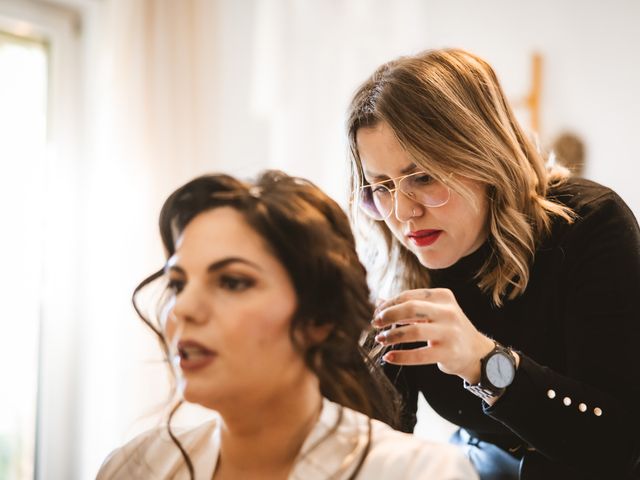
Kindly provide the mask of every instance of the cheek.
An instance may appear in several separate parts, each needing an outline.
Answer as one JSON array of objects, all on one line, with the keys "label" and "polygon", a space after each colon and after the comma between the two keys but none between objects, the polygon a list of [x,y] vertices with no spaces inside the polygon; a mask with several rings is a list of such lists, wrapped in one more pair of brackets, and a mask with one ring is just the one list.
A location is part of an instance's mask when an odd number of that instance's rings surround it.
[{"label": "cheek", "polygon": [[399,241],[404,245],[406,245],[405,238],[403,234],[402,228],[402,224],[393,216],[384,222],[395,238]]},{"label": "cheek", "polygon": [[247,309],[242,316],[248,320],[244,326],[236,332],[239,335],[253,337],[252,342],[255,348],[261,351],[267,351],[275,349],[280,350],[284,349],[289,350],[293,348],[291,342],[289,333],[294,310],[287,302],[271,302],[260,308],[255,308]]},{"label": "cheek", "polygon": [[166,339],[167,343],[171,344],[175,337],[177,333],[178,327],[177,329],[177,324],[174,320],[170,320],[168,316],[163,327],[164,329],[163,333]]},{"label": "cheek", "polygon": [[175,296],[172,296],[162,307],[160,315],[160,329],[166,340],[169,344],[173,341],[178,332],[178,324],[175,318],[174,312],[176,301]]},{"label": "cheek", "polygon": [[468,219],[469,229],[474,236],[476,236],[485,230],[488,220],[488,203],[483,199],[477,196],[477,202],[474,204],[467,203],[462,206],[464,210],[463,215]]},{"label": "cheek", "polygon": [[[472,205],[466,202],[456,205],[455,211],[450,214],[447,221],[451,230],[460,243],[460,248],[475,250],[486,239],[487,233],[487,221],[488,219],[487,206],[483,203]],[[465,254],[471,252],[465,251]]]},{"label": "cheek", "polygon": [[293,345],[289,335],[288,325],[287,327],[269,328],[262,328],[260,332],[255,332],[257,333],[253,340],[251,350],[254,351],[259,362],[264,362],[268,359],[278,362],[278,360],[289,359],[294,351]]},{"label": "cheek", "polygon": [[291,317],[277,316],[267,316],[261,319],[257,328],[257,335],[256,339],[259,347],[263,349],[269,349],[274,347],[280,350],[284,348],[288,350],[291,345],[290,329],[291,325]]}]

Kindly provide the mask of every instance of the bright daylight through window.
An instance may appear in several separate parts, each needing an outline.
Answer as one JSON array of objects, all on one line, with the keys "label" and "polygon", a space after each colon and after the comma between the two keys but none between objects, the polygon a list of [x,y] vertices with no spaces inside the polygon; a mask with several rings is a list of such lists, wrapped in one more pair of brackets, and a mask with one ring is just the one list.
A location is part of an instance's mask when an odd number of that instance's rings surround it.
[{"label": "bright daylight through window", "polygon": [[38,370],[39,322],[41,306],[43,234],[43,189],[45,174],[44,156],[47,137],[47,100],[48,56],[46,45],[38,41],[14,36],[0,31],[0,216],[2,223],[0,239],[3,273],[0,277],[0,300],[2,307],[0,320],[0,479],[7,480],[33,478],[36,430]]}]

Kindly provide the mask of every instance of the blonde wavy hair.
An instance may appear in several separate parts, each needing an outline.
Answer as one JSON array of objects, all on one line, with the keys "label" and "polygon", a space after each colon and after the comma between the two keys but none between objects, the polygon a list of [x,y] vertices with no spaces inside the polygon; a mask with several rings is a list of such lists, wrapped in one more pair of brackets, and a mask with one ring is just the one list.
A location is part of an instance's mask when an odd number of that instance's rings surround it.
[{"label": "blonde wavy hair", "polygon": [[[562,167],[546,165],[542,155],[518,123],[507,101],[494,71],[488,63],[471,53],[458,49],[428,50],[414,56],[400,57],[381,66],[355,92],[348,111],[347,126],[351,158],[351,187],[352,199],[360,186],[366,184],[356,139],[358,129],[374,127],[383,122],[389,126],[414,163],[472,202],[472,194],[460,179],[465,178],[480,182],[486,186],[489,207],[488,228],[491,253],[476,275],[479,288],[491,295],[495,305],[500,306],[505,298],[512,299],[523,293],[527,285],[536,248],[549,232],[554,215],[572,223],[574,216],[572,210],[546,197],[548,188],[565,181],[570,172]],[[366,252],[369,261],[382,260],[378,281],[390,280],[395,290],[429,287],[429,273],[412,253],[402,246],[383,222],[371,222],[367,225],[380,232],[386,244],[386,253],[379,250]],[[352,201],[352,216],[357,214],[357,203]]]}]

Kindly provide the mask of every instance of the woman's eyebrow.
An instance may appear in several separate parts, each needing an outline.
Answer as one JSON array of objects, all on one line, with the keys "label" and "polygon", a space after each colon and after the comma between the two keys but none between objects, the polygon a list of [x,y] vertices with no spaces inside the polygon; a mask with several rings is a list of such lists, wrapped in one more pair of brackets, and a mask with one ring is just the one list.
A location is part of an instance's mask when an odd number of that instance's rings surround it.
[{"label": "woman's eyebrow", "polygon": [[[367,171],[364,171],[365,175],[365,176],[378,180],[382,180],[390,177],[386,176],[388,175],[380,174],[375,174],[371,172]],[[401,175],[405,175],[413,172],[417,167],[415,163],[412,163],[400,170]]]},{"label": "woman's eyebrow", "polygon": [[[248,260],[241,257],[227,257],[212,263],[207,267],[207,273],[213,273],[231,264],[236,263],[240,263],[246,265],[255,269],[259,271],[263,270],[259,265],[253,262]],[[186,275],[185,271],[181,266],[174,262],[170,262],[168,261],[164,269],[166,273],[173,271],[181,274]]]},{"label": "woman's eyebrow", "polygon": [[241,257],[228,257],[212,263],[207,267],[207,272],[212,273],[234,263],[241,263],[249,266],[259,271],[263,270],[260,266],[253,262],[248,260]]},{"label": "woman's eyebrow", "polygon": [[416,171],[417,166],[415,163],[411,163],[406,167],[401,170],[402,175],[412,173],[415,169]]}]

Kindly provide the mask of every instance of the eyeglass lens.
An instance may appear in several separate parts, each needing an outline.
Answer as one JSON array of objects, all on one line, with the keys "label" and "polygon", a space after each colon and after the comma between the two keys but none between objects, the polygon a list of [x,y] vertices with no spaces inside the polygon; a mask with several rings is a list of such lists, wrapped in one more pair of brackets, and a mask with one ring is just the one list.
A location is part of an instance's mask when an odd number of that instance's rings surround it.
[{"label": "eyeglass lens", "polygon": [[449,188],[441,182],[422,172],[418,172],[401,178],[398,182],[397,189],[393,189],[392,179],[385,183],[379,183],[363,186],[360,191],[359,200],[360,207],[367,215],[376,220],[384,220],[390,216],[394,208],[394,191],[398,190],[410,199],[428,207],[434,208],[444,205],[449,200],[450,192]]}]

